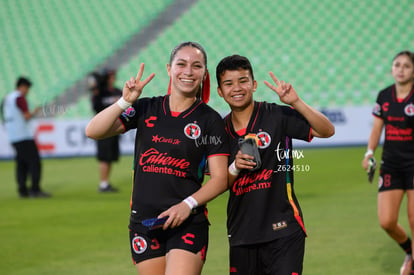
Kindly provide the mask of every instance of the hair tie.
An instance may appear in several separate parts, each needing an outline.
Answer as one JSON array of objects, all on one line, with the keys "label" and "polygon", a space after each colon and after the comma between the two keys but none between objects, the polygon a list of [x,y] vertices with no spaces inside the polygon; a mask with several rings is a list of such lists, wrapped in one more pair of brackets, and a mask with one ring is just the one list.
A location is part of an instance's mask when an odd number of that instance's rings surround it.
[{"label": "hair tie", "polygon": [[171,93],[171,78],[170,76],[169,84],[167,92],[168,95],[172,94]]},{"label": "hair tie", "polygon": [[206,78],[204,79],[202,87],[202,91],[201,98],[202,96],[202,101],[207,104],[209,100],[210,94],[210,79],[208,69],[207,71]]}]

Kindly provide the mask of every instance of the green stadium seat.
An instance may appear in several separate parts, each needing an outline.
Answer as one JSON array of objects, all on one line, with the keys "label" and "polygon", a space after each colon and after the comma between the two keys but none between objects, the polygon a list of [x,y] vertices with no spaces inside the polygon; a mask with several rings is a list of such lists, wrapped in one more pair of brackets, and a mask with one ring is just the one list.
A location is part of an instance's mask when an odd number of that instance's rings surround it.
[{"label": "green stadium seat", "polygon": [[[168,5],[171,0],[144,3],[140,3],[140,9],[134,14],[137,16],[116,16],[130,11],[130,5],[136,5],[135,1],[124,1],[126,5],[118,2],[114,5],[99,0],[83,1],[79,0],[67,1],[49,1],[47,6],[28,0],[13,1],[7,0],[0,2],[0,20],[7,20],[7,24],[0,24],[0,30],[8,39],[2,40],[2,46],[6,49],[0,53],[0,74],[8,76],[8,81],[0,81],[0,91],[8,91],[18,76],[24,74],[33,80],[33,89],[38,96],[30,98],[37,104],[52,100],[77,80],[81,79],[97,65],[108,57],[134,33],[138,31]],[[4,55],[10,56],[9,62],[4,62]]]},{"label": "green stadium seat", "polygon": [[[398,51],[412,48],[413,40],[409,32],[403,33],[399,31],[410,25],[412,0],[401,0],[398,6],[387,0],[366,2],[353,0],[349,1],[309,0],[293,1],[246,1],[236,4],[230,1],[214,0],[199,0],[164,30],[144,49],[118,69],[117,86],[122,86],[124,80],[136,74],[140,62],[146,62],[148,70],[156,72],[156,78],[151,83],[147,92],[148,96],[164,94],[168,80],[166,66],[171,48],[182,40],[197,40],[207,49],[212,83],[212,104],[225,108],[215,92],[216,83],[214,74],[215,66],[223,56],[235,53],[247,55],[253,63],[261,94],[268,101],[274,101],[275,97],[263,84],[263,79],[269,79],[268,72],[272,70],[283,79],[293,82],[300,92],[305,91],[304,98],[316,106],[372,105],[378,91],[393,81],[389,73],[392,58]],[[129,38],[145,26],[170,4],[172,0],[156,1],[140,3],[140,8],[135,16],[108,16],[112,14],[123,14],[129,12],[129,7],[137,5],[135,0],[121,0],[120,4],[112,5],[100,0],[51,1],[47,7],[29,0],[0,0],[0,31],[7,39],[0,46],[0,93],[10,90],[19,74],[26,74],[33,79],[35,94],[42,94],[41,99],[33,97],[33,101],[51,100],[84,76],[109,57]],[[86,112],[85,104],[82,100],[74,108]]]}]

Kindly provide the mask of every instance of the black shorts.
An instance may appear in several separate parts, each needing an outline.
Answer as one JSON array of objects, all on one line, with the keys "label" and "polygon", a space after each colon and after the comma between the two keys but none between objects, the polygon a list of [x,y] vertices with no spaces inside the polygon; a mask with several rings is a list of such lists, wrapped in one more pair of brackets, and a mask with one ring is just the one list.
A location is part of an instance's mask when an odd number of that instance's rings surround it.
[{"label": "black shorts", "polygon": [[133,229],[131,225],[130,226],[129,235],[130,233],[130,247],[134,264],[150,259],[164,256],[172,249],[182,249],[196,254],[201,251],[202,260],[205,261],[208,245],[209,224],[207,220],[200,222],[193,222],[191,218],[189,218],[180,226],[176,228],[164,230],[162,228],[151,230],[141,224],[134,224]]},{"label": "black shorts", "polygon": [[410,190],[414,189],[414,171],[390,171],[385,169],[381,169],[378,182],[378,190],[379,192],[391,190]]},{"label": "black shorts", "polygon": [[305,244],[305,233],[301,230],[299,230],[289,236],[264,243],[251,245],[230,247],[230,274],[245,275],[249,275],[253,274],[258,275],[266,274],[289,275],[297,275],[302,274],[304,254]]},{"label": "black shorts", "polygon": [[97,159],[100,161],[106,162],[110,162],[117,161],[119,158],[120,153],[119,148],[119,137],[117,136],[113,136],[115,137],[110,137],[105,139],[99,140],[97,140]]}]

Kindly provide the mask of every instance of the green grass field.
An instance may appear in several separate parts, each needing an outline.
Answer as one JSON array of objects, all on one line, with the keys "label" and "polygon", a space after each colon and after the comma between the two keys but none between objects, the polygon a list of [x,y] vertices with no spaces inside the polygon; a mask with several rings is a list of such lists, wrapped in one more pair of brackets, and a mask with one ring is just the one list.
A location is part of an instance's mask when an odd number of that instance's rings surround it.
[{"label": "green grass field", "polygon": [[[116,194],[97,194],[98,173],[95,158],[49,159],[43,160],[43,186],[45,190],[53,193],[53,199],[35,199],[22,200],[17,197],[14,176],[14,163],[10,161],[0,161],[1,180],[0,191],[0,274],[137,274],[130,258],[128,230],[129,206],[132,156],[125,156],[115,165],[112,175],[112,183],[122,190]],[[357,148],[344,148],[302,149],[305,157],[295,162],[299,164],[309,164],[310,172],[296,172],[295,189],[303,210],[308,234],[305,257],[304,274],[310,275],[333,274],[384,274],[397,275],[404,256],[400,249],[379,227],[376,215],[376,184],[369,185],[360,164],[365,148]],[[228,274],[228,246],[225,226],[227,192],[209,204],[209,216],[211,221],[209,250],[203,274]],[[401,208],[401,223],[408,230],[405,200]]]}]

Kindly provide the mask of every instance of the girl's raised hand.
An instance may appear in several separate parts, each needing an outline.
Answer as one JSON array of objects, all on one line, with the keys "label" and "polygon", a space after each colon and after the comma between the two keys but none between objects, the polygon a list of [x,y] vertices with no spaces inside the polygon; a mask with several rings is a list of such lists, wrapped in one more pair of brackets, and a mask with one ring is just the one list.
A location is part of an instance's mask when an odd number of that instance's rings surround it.
[{"label": "girl's raised hand", "polygon": [[144,71],[144,67],[145,67],[144,63],[141,63],[140,68],[136,77],[137,78],[131,77],[131,79],[126,81],[122,92],[124,100],[128,102],[133,103],[139,98],[142,92],[144,87],[154,78],[155,74],[156,73],[153,73],[145,79],[141,81],[142,76]]},{"label": "girl's raised hand", "polygon": [[269,88],[277,93],[281,101],[282,102],[286,104],[292,105],[299,100],[299,97],[297,93],[291,84],[283,81],[279,81],[275,75],[271,72],[270,71],[270,75],[276,85],[276,86],[272,84],[265,80],[264,82]]}]

